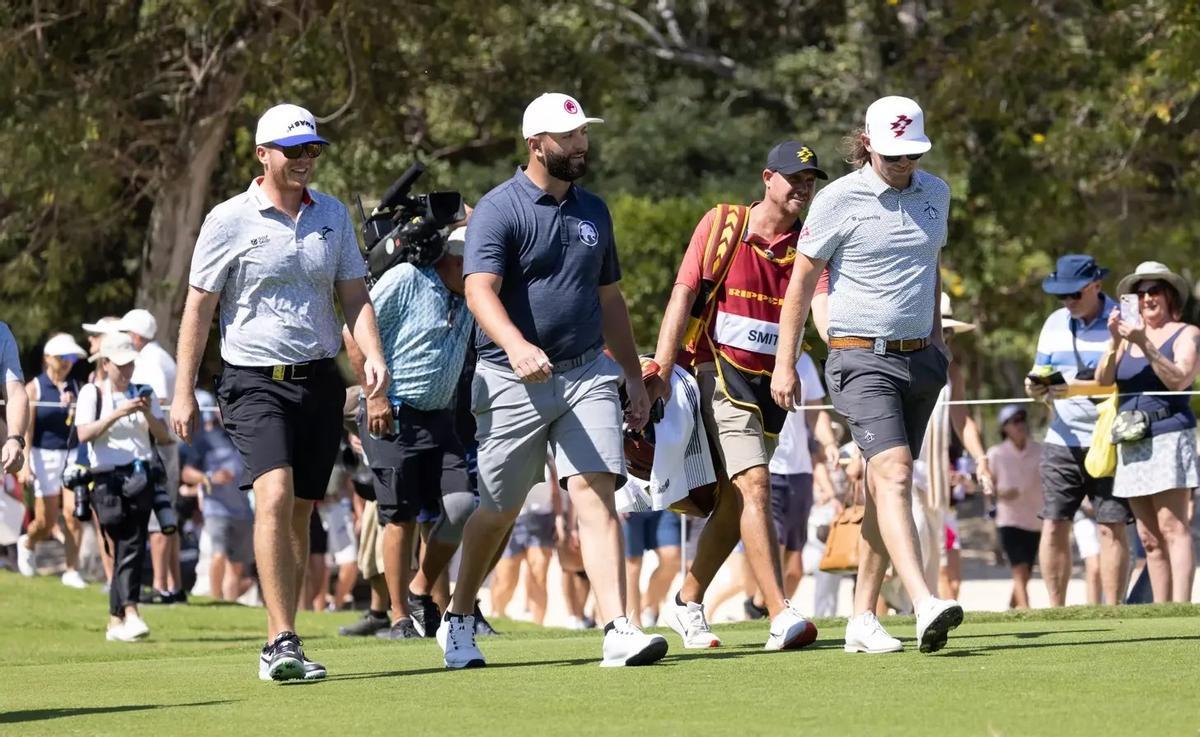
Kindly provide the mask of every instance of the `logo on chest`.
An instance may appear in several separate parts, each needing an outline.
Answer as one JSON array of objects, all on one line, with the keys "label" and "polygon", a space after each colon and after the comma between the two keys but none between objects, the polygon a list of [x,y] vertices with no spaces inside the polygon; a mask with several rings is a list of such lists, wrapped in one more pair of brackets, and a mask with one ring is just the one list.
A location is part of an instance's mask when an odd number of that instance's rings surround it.
[{"label": "logo on chest", "polygon": [[249,241],[251,246],[258,246],[267,244],[270,240],[270,236],[265,234],[253,238]]},{"label": "logo on chest", "polygon": [[584,220],[579,222],[579,237],[582,243],[591,248],[595,247],[599,242],[600,239],[598,230],[592,222]]},{"label": "logo on chest", "polygon": [[329,226],[324,226],[319,230],[318,235],[318,239],[322,241],[326,241],[328,234],[333,232],[335,230]]},{"label": "logo on chest", "polygon": [[928,201],[925,204],[924,212],[929,220],[936,220],[939,214],[939,210]]}]

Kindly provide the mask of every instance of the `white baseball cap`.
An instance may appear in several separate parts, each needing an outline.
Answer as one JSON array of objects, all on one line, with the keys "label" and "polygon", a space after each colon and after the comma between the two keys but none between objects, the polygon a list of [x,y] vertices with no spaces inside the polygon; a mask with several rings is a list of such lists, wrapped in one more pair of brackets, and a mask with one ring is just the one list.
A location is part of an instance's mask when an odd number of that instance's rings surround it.
[{"label": "white baseball cap", "polygon": [[153,340],[157,331],[157,322],[153,315],[147,310],[138,308],[129,311],[111,328],[117,331],[134,333],[148,340]]},{"label": "white baseball cap", "polygon": [[255,139],[256,145],[272,143],[282,146],[289,146],[313,142],[328,144],[328,141],[317,135],[317,126],[314,116],[306,109],[293,104],[280,104],[271,108],[262,115],[258,122]]},{"label": "white baseball cap", "polygon": [[93,334],[102,334],[120,330],[117,326],[121,319],[114,317],[103,317],[92,323],[83,323],[81,326],[84,331]]},{"label": "white baseball cap", "polygon": [[887,96],[877,100],[867,108],[865,123],[865,132],[870,141],[871,148],[880,155],[891,156],[926,153],[933,146],[925,133],[923,111],[915,101],[909,98],[898,96]]},{"label": "white baseball cap", "polygon": [[118,332],[110,332],[103,335],[99,351],[89,358],[89,362],[95,362],[102,358],[108,359],[119,366],[124,366],[134,361],[139,354],[134,346],[130,337],[124,333]]},{"label": "white baseball cap", "polygon": [[78,344],[71,335],[64,333],[59,333],[51,337],[44,346],[43,355],[50,356],[75,356],[82,357],[87,355],[87,351],[80,346]]},{"label": "white baseball cap", "polygon": [[529,104],[524,112],[522,128],[523,137],[527,139],[543,133],[567,133],[587,124],[604,122],[602,118],[587,117],[578,101],[568,95],[560,93],[544,93]]},{"label": "white baseball cap", "polygon": [[447,238],[446,249],[446,254],[457,256],[464,256],[465,250],[466,226],[461,226],[454,229]]}]

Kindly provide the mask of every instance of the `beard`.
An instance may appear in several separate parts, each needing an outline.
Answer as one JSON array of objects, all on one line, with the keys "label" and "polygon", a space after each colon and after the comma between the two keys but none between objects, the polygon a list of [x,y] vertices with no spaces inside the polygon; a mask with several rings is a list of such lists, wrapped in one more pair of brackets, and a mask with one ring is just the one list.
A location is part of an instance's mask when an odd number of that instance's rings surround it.
[{"label": "beard", "polygon": [[553,177],[562,181],[572,182],[585,175],[587,168],[586,157],[574,163],[570,156],[545,151],[545,165],[548,173]]}]

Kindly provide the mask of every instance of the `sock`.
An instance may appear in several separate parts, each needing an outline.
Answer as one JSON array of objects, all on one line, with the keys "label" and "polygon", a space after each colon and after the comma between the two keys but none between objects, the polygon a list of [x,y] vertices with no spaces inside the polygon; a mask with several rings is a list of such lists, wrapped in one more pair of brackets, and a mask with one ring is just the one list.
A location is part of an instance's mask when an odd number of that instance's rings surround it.
[{"label": "sock", "polygon": [[618,621],[623,619],[628,621],[627,617],[618,617],[608,623],[604,626],[604,630],[605,634],[612,630],[616,628]]},{"label": "sock", "polygon": [[681,598],[681,593],[677,593],[675,598],[675,602],[678,606],[683,607],[687,605]]},{"label": "sock", "polygon": [[386,611],[370,609],[368,612],[368,616],[372,618],[379,619],[384,619],[388,616]]}]

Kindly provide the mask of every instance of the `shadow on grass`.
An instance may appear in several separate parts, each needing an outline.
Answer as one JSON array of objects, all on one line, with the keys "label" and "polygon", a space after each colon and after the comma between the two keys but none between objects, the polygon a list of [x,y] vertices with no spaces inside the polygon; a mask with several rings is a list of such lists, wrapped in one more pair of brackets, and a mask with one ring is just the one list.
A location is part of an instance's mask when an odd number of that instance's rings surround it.
[{"label": "shadow on grass", "polygon": [[[944,651],[945,655],[962,656],[966,654],[975,655],[985,654],[994,651],[1071,647],[1095,647],[1101,645],[1170,642],[1190,642],[1200,641],[1200,635],[1188,636],[1154,637],[1058,642],[1040,642],[999,644],[960,648],[954,648]],[[951,642],[961,638],[951,637]]]},{"label": "shadow on grass", "polygon": [[992,638],[1011,637],[1019,639],[1034,639],[1047,636],[1058,635],[1066,635],[1078,633],[1092,633],[1111,632],[1113,628],[1095,628],[1093,629],[1074,629],[1052,630],[1013,633],[969,634],[956,634],[952,635],[952,639],[957,640],[975,638]]},{"label": "shadow on grass", "polygon": [[0,713],[0,724],[10,724],[58,719],[70,717],[103,714],[111,714],[171,708],[224,705],[234,702],[228,700],[216,700],[210,701],[179,704],[157,704],[123,705],[100,707],[55,708],[16,711]]}]

